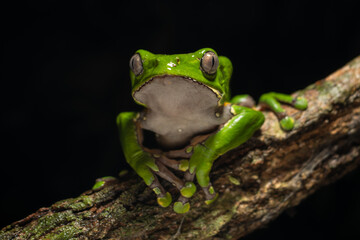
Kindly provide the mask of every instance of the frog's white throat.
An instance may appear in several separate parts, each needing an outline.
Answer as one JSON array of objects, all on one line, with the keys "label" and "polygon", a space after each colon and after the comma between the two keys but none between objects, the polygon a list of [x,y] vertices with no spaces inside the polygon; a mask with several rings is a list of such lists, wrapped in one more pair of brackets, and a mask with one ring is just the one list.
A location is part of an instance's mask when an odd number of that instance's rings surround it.
[{"label": "frog's white throat", "polygon": [[168,105],[167,106],[171,105],[171,108],[175,107],[175,105],[182,105],[191,106],[195,103],[197,99],[206,106],[213,105],[217,105],[219,100],[219,94],[216,94],[215,90],[212,89],[202,83],[187,77],[179,76],[165,75],[161,75],[153,78],[148,81],[137,90],[134,94],[134,98],[139,102],[145,104],[148,108],[152,109],[156,108],[155,104],[160,104],[162,106]]},{"label": "frog's white throat", "polygon": [[186,144],[193,136],[213,129],[230,118],[230,114],[219,114],[219,97],[213,90],[205,85],[190,78],[179,76],[166,75],[162,76],[154,77],[141,87],[134,93],[134,97],[137,101],[146,105],[148,109],[145,116],[141,121],[142,128],[155,132],[157,134],[159,143],[166,147],[174,148]]}]

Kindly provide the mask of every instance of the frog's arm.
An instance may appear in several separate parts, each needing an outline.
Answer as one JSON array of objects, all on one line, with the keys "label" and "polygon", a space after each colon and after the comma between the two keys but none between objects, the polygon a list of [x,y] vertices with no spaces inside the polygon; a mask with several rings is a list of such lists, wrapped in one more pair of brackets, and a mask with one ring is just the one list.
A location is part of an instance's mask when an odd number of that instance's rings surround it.
[{"label": "frog's arm", "polygon": [[140,137],[140,129],[136,123],[138,113],[132,112],[123,112],[118,115],[117,120],[120,136],[120,140],[125,157],[129,164],[144,181],[157,195],[158,204],[163,207],[169,206],[172,201],[170,193],[165,191],[156,176],[157,175],[170,182],[178,188],[181,194],[179,201],[185,202],[182,205],[182,211],[187,211],[190,206],[185,200],[193,195],[196,190],[195,184],[193,183],[190,175],[185,172],[185,178],[186,182],[185,183],[172,173],[167,167],[173,168],[180,171],[187,172],[189,164],[187,160],[177,161],[168,158],[162,154],[151,153],[144,150]]},{"label": "frog's arm", "polygon": [[154,158],[151,157],[150,153],[144,151],[140,146],[136,132],[136,127],[135,122],[137,113],[133,112],[123,112],[118,115],[117,120],[118,129],[119,127],[120,140],[125,157],[130,166],[131,166],[150,188],[157,194],[158,198],[157,198],[159,205],[163,207],[167,207],[171,202],[172,198],[169,192],[165,192],[164,188],[162,187],[154,173],[160,173],[163,169],[158,170],[164,166],[156,164]]},{"label": "frog's arm", "polygon": [[305,110],[307,107],[307,101],[305,98],[299,97],[294,98],[290,95],[272,92],[270,92],[262,95],[259,100],[260,106],[264,106],[271,109],[274,112],[278,118],[280,122],[280,124],[283,130],[287,131],[291,130],[294,126],[294,119],[288,116],[287,115],[285,111],[281,106],[280,102],[288,104],[299,110]]},{"label": "frog's arm", "polygon": [[237,95],[232,98],[231,98],[230,102],[231,104],[235,104],[251,108],[255,106],[256,104],[252,97],[250,95],[246,94],[241,94],[243,95]]},{"label": "frog's arm", "polygon": [[[278,118],[280,122],[280,126],[281,126],[283,130],[288,131],[292,129],[294,125],[294,121],[293,118],[287,116],[286,112],[281,106],[280,102],[288,104],[300,110],[305,110],[307,107],[307,101],[305,98],[299,97],[294,98],[290,95],[279,93],[271,92],[262,95],[259,100],[260,108],[268,108],[274,112]],[[230,103],[248,107],[255,107],[255,101],[248,95],[235,95],[230,101]]]},{"label": "frog's arm", "polygon": [[210,203],[216,196],[215,192],[210,182],[209,175],[214,160],[228,151],[237,147],[247,141],[252,136],[254,132],[260,128],[264,121],[264,116],[261,112],[245,107],[237,105],[231,105],[231,111],[234,116],[229,120],[224,125],[217,133],[211,136],[204,142],[195,146],[192,157],[190,159],[189,173],[195,173],[199,184],[203,189],[206,195],[206,203]]}]

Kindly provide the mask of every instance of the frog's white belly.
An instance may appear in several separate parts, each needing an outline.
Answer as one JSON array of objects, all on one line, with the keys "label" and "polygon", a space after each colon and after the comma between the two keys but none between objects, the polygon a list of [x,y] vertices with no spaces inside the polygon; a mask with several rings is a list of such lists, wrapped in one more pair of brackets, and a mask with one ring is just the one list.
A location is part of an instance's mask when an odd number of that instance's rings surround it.
[{"label": "frog's white belly", "polygon": [[148,108],[143,119],[141,119],[141,124],[142,128],[155,132],[157,134],[159,143],[163,146],[169,148],[175,148],[188,143],[191,138],[196,135],[213,130],[218,126],[231,118],[231,114],[229,110],[221,112],[218,106],[219,97],[207,86],[191,79],[178,76],[167,76],[154,77],[147,83],[134,93],[134,97],[140,102],[145,104]]}]

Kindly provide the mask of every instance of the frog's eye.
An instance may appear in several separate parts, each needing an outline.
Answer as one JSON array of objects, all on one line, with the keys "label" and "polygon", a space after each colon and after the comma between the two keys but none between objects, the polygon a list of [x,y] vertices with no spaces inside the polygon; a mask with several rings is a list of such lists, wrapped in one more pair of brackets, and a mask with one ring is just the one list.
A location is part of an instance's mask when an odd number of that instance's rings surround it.
[{"label": "frog's eye", "polygon": [[131,70],[135,75],[136,76],[140,75],[143,71],[143,67],[142,60],[140,56],[140,54],[136,53],[131,57],[129,65]]},{"label": "frog's eye", "polygon": [[207,74],[212,75],[216,73],[219,63],[218,57],[217,56],[214,52],[210,51],[207,51],[203,56],[201,60],[200,65],[201,70]]}]

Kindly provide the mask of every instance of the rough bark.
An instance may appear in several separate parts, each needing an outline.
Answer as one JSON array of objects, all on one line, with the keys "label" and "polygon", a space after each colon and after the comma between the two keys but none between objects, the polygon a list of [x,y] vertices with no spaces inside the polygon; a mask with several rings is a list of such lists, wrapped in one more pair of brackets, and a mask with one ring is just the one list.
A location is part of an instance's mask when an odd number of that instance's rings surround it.
[{"label": "rough bark", "polygon": [[[295,129],[287,133],[280,130],[276,117],[271,113],[266,113],[266,121],[259,132],[248,142],[217,160],[211,175],[212,182],[220,195],[219,199],[209,207],[203,203],[204,197],[199,190],[192,199],[190,212],[185,215],[181,230],[176,239],[237,239],[268,223],[286,209],[296,205],[320,187],[342,177],[360,164],[360,56],[348,64],[325,79],[321,80],[294,94],[306,97],[309,102],[308,110],[301,112],[286,106],[287,113],[296,119]],[[0,239],[171,239],[178,229],[183,216],[174,213],[170,207],[164,209],[157,206],[154,195],[136,175],[130,173],[121,179],[105,178],[105,184],[95,190],[89,190],[78,197],[60,201],[47,208],[42,208],[29,216],[6,227],[0,231]]]}]

